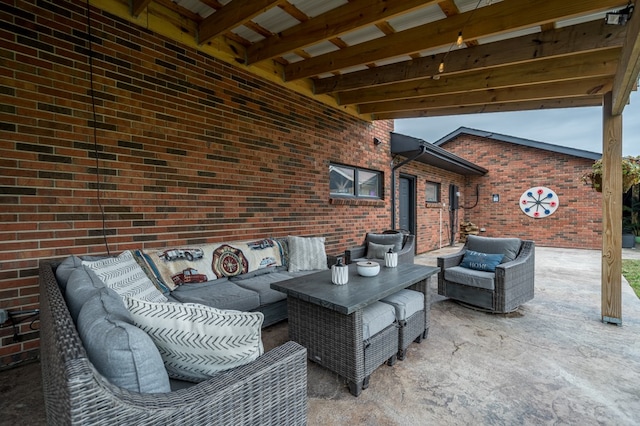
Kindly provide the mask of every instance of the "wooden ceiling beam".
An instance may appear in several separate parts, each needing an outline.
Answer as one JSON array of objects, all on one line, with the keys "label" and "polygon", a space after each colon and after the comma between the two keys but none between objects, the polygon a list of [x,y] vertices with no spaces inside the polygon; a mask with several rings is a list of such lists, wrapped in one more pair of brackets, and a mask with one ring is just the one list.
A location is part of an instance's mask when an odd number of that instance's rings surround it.
[{"label": "wooden ceiling beam", "polygon": [[216,37],[242,24],[285,0],[234,0],[210,15],[200,23],[198,31],[198,43],[203,44]]},{"label": "wooden ceiling beam", "polygon": [[464,106],[458,107],[427,110],[398,111],[394,112],[375,114],[373,116],[374,120],[382,120],[412,118],[431,117],[500,112],[526,111],[535,110],[541,110],[562,108],[593,107],[602,106],[602,95],[590,95],[579,98],[554,99],[507,103],[502,103],[474,106]]},{"label": "wooden ceiling beam", "polygon": [[291,51],[309,46],[327,40],[334,38],[361,27],[381,22],[390,18],[430,4],[437,1],[411,0],[355,0],[346,4],[286,30],[253,45],[247,52],[247,63],[249,64],[276,57]]},{"label": "wooden ceiling beam", "polygon": [[407,110],[422,110],[452,108],[458,106],[470,106],[487,105],[495,103],[504,103],[534,101],[549,99],[557,99],[588,96],[597,94],[602,95],[612,89],[612,77],[601,77],[600,78],[580,79],[559,82],[495,89],[451,95],[440,95],[367,104],[359,106],[359,113],[380,113]]},{"label": "wooden ceiling beam", "polygon": [[614,84],[612,94],[612,115],[619,115],[623,113],[624,108],[629,101],[629,97],[632,90],[636,90],[638,79],[640,72],[640,10],[635,10],[626,26],[627,28],[626,38],[622,52],[620,56],[620,63],[616,74],[614,78]]},{"label": "wooden ceiling beam", "polygon": [[547,23],[580,15],[607,10],[621,5],[621,0],[582,0],[578,2],[559,2],[555,0],[512,0],[494,4],[403,31],[381,38],[355,45],[346,49],[317,56],[307,60],[293,63],[285,67],[285,80],[287,81],[316,76],[321,74],[388,58],[406,55],[421,51],[449,45],[454,42],[460,29],[464,27],[465,37],[471,39],[504,33]]},{"label": "wooden ceiling beam", "polygon": [[615,75],[620,48],[612,48],[606,50],[571,56],[545,59],[535,62],[499,67],[487,70],[475,70],[470,72],[444,76],[437,80],[429,78],[340,93],[337,102],[342,105],[359,104],[442,94],[463,93],[470,91],[493,89],[531,84],[569,80],[579,77],[594,77],[611,76]]},{"label": "wooden ceiling beam", "polygon": [[[481,69],[515,63],[522,63],[560,56],[581,53],[614,47],[621,47],[625,39],[626,29],[621,26],[606,25],[603,20],[599,20],[563,28],[468,48],[451,51],[447,57],[445,74]],[[334,77],[325,78],[314,81],[314,93],[319,94],[351,90],[373,86],[429,77],[438,74],[437,70],[445,55],[444,53],[379,67],[373,69],[354,72]]]},{"label": "wooden ceiling beam", "polygon": [[152,0],[131,0],[130,5],[130,11],[132,16],[134,17],[138,17],[141,12],[146,8],[151,1]]}]

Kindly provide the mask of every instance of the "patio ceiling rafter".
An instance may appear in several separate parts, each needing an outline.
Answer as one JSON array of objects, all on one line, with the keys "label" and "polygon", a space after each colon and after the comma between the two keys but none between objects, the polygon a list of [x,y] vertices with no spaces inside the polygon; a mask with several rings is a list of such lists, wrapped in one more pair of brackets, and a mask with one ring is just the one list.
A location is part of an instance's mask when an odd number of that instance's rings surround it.
[{"label": "patio ceiling rafter", "polygon": [[[255,0],[90,0],[91,4],[165,35],[304,95],[366,120],[443,115],[482,111],[518,110],[603,104],[593,99],[612,87],[615,113],[621,112],[640,73],[640,42],[637,31],[628,29],[637,21],[632,18],[626,26],[605,24],[605,13],[623,10],[628,0],[492,0]],[[567,86],[552,93],[544,89],[562,82]],[[540,96],[532,100],[533,85],[539,85]],[[458,34],[463,32],[464,42],[459,48],[455,43]],[[449,96],[451,101],[443,102],[438,96]]]}]

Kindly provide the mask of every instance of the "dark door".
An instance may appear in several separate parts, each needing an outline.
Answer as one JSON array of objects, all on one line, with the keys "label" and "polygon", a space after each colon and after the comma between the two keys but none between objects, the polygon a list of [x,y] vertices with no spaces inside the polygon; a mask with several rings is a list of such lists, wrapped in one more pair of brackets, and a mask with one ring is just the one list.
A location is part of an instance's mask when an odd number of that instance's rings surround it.
[{"label": "dark door", "polygon": [[415,235],[415,180],[413,177],[401,175],[399,181],[399,229],[404,229],[410,231],[411,234]]}]

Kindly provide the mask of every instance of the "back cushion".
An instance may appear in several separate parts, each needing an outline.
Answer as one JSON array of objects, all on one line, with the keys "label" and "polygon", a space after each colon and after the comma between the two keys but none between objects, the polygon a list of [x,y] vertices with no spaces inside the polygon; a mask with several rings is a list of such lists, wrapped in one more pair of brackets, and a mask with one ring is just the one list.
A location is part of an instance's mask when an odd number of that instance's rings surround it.
[{"label": "back cushion", "polygon": [[521,244],[521,240],[517,238],[498,238],[484,237],[472,235],[468,235],[466,246],[467,249],[482,253],[495,254],[503,254],[504,256],[501,263],[505,263],[514,260],[517,256],[519,252]]},{"label": "back cushion", "polygon": [[90,360],[99,373],[116,386],[136,392],[147,393],[159,393],[170,392],[169,378],[160,354],[154,343],[146,333],[134,325],[130,315],[120,296],[111,289],[103,288],[84,304],[78,316],[78,331]]},{"label": "back cushion", "polygon": [[101,289],[106,287],[91,269],[85,266],[81,266],[72,272],[68,280],[65,291],[65,298],[67,306],[74,321],[77,323],[78,316],[84,304]]}]

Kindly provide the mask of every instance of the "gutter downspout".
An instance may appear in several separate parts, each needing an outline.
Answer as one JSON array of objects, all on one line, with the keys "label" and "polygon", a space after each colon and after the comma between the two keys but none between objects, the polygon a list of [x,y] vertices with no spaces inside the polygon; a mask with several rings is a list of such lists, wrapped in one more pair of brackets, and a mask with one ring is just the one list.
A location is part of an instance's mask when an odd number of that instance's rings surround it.
[{"label": "gutter downspout", "polygon": [[426,146],[420,144],[420,152],[413,156],[407,159],[392,167],[391,172],[392,172],[391,181],[392,190],[391,193],[391,210],[392,208],[391,217],[391,229],[395,229],[396,217],[396,184],[395,171],[408,163],[415,160],[421,156],[426,153]]}]

